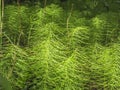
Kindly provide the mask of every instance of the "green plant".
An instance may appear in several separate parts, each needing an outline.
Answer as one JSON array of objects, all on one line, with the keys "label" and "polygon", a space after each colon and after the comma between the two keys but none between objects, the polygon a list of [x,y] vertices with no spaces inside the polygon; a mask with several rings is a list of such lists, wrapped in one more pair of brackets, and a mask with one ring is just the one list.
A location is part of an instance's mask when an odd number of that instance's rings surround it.
[{"label": "green plant", "polygon": [[[13,90],[24,90],[22,89],[29,90],[119,90],[120,88],[120,61],[119,63],[120,57],[120,40],[119,17],[118,19],[119,14],[117,10],[113,11],[114,6],[108,6],[110,11],[105,12],[104,4],[106,3],[109,5],[116,5],[112,0],[104,2],[95,0],[79,0],[75,1],[71,0],[63,2],[59,1],[60,0],[54,1],[42,1],[40,0],[35,2],[27,0],[26,3],[21,0],[18,5],[13,3],[9,3],[5,5],[5,11],[3,20],[2,45],[2,53],[0,53],[1,57],[0,64],[0,71],[1,75],[5,77],[9,81],[11,86]],[[4,84],[4,80],[1,80],[0,82],[2,86]],[[96,8],[100,8],[100,10],[96,12]],[[51,5],[50,2],[54,2]],[[54,4],[57,3],[58,5]]]}]

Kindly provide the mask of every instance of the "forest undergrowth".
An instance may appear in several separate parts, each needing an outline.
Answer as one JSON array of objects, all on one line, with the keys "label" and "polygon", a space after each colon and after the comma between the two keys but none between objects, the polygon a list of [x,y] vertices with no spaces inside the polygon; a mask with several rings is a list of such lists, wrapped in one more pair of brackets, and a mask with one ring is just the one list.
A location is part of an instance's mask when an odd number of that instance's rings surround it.
[{"label": "forest undergrowth", "polygon": [[[120,90],[120,12],[119,5],[120,3],[115,3],[120,0],[102,0],[104,1],[98,0],[69,0],[62,2],[65,0],[50,0],[45,3],[41,0],[33,2],[29,0],[25,0],[26,2],[22,1],[17,3],[13,1],[14,2],[4,3],[3,8],[5,9],[1,9],[2,13],[1,25],[2,35],[1,43],[0,64],[0,75],[7,79],[10,84],[13,90]],[[0,86],[0,90],[4,90],[6,86],[2,84],[4,82],[0,81]],[[106,2],[109,6],[107,8]],[[10,89],[5,89],[10,90]]]}]

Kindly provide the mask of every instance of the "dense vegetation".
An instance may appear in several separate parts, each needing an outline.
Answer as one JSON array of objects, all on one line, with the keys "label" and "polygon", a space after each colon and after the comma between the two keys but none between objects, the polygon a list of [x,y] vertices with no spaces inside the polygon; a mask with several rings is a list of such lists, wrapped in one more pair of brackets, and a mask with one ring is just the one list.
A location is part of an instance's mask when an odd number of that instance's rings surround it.
[{"label": "dense vegetation", "polygon": [[[1,0],[5,2],[1,4],[1,33],[2,40],[1,38],[0,65],[0,73],[2,77],[6,78],[9,82],[13,90],[120,90],[120,5],[120,0],[5,0]],[[5,90],[5,83],[0,84],[0,90]]]}]

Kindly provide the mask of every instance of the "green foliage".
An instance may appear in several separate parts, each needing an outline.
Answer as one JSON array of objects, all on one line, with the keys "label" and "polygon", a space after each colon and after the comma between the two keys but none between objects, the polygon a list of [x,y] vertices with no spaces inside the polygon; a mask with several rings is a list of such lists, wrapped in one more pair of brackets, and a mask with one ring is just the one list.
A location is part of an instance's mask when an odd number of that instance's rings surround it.
[{"label": "green foliage", "polygon": [[0,76],[0,90],[12,90],[10,83],[8,82],[6,78],[4,78],[1,74]]},{"label": "green foliage", "polygon": [[[54,70],[58,64],[60,62],[64,60],[65,58],[64,51],[63,51],[65,46],[59,41],[57,37],[54,33],[57,29],[57,25],[56,25],[53,23],[49,23],[44,26],[43,31],[41,27],[40,31],[41,30],[39,33],[37,33],[39,37],[37,37],[35,44],[33,48],[34,55],[34,59],[33,59],[36,63],[32,65],[33,67],[31,68],[35,71],[34,75],[36,76],[36,77],[35,81],[32,82],[35,82],[37,84],[35,88],[34,86],[34,89],[49,89],[55,87],[54,83],[55,84],[52,80],[53,78],[53,81],[56,76],[56,74],[54,77],[54,75],[56,71]],[[40,75],[38,76],[35,75]],[[40,72],[41,71],[43,72]]]},{"label": "green foliage", "polygon": [[91,36],[94,36],[95,40],[93,41],[98,41],[105,45],[111,43],[119,41],[118,40],[119,35],[119,31],[118,26],[119,26],[118,21],[118,17],[117,16],[118,14],[110,12],[111,13],[105,14],[107,13],[100,14],[102,15],[96,16],[96,17],[92,19],[93,25],[91,26],[92,28],[93,34],[92,32],[93,35]]},{"label": "green foliage", "polygon": [[89,40],[89,31],[88,27],[76,27],[75,29],[71,31],[71,38],[70,43],[71,41],[71,48],[72,46],[75,47],[79,47],[81,45],[86,45],[88,40]]},{"label": "green foliage", "polygon": [[23,44],[27,41],[24,41],[26,38],[25,34],[27,34],[27,28],[28,26],[27,25],[28,21],[27,16],[25,11],[28,9],[24,6],[19,6],[21,7],[10,5],[9,5],[5,7],[4,19],[5,23],[4,21],[4,27],[3,32],[5,32],[11,40],[11,41],[16,44],[19,43],[17,44],[23,43]]},{"label": "green foliage", "polygon": [[[63,2],[60,0],[46,2],[46,3],[40,0],[42,2],[31,2],[28,0],[30,2],[26,4],[12,5],[5,5],[3,29],[2,42],[2,50],[0,62],[0,73],[7,79],[6,83],[10,82],[10,84],[14,90],[119,90],[120,88],[120,35],[120,30],[119,17],[118,19],[119,14],[117,10],[113,11],[116,7],[109,5],[114,5],[113,0],[103,2],[99,0],[78,0],[76,1],[70,0]],[[0,79],[0,89],[4,87],[4,80]],[[105,12],[105,6],[107,2],[109,8],[110,8],[108,12]],[[96,11],[96,8],[100,8],[101,9]],[[51,5],[50,2],[54,2]]]},{"label": "green foliage", "polygon": [[[4,76],[4,77],[8,79],[8,81],[10,81],[13,88],[17,89],[24,88],[26,79],[27,78],[27,74],[26,69],[27,71],[27,64],[26,62],[27,58],[26,60],[27,55],[25,51],[22,50],[22,49],[15,45],[10,45],[6,47],[4,47],[3,56],[3,57],[0,64],[1,68],[1,70],[0,68],[1,72]],[[22,74],[20,73],[24,73],[24,75]]]}]

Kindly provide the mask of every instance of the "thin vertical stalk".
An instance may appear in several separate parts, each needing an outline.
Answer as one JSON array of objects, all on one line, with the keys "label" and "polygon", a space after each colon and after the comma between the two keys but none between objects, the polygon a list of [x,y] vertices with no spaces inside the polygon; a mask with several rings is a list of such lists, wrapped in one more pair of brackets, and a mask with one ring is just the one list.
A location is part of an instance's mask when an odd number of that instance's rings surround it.
[{"label": "thin vertical stalk", "polygon": [[68,38],[69,36],[69,30],[68,32],[69,26],[69,21],[71,17],[73,9],[73,4],[72,4],[69,16],[68,17],[66,22],[66,26],[68,34]]},{"label": "thin vertical stalk", "polygon": [[[1,37],[2,29],[2,1],[0,0],[0,35]],[[1,44],[1,43],[0,42],[0,44]]]},{"label": "thin vertical stalk", "polygon": [[46,7],[47,0],[44,0],[44,7]]},{"label": "thin vertical stalk", "polygon": [[2,33],[1,29],[2,31],[1,26],[2,26],[1,21],[2,23],[1,13],[2,9],[1,11],[1,0],[0,1],[0,59],[2,56]]},{"label": "thin vertical stalk", "polygon": [[[73,9],[73,5],[72,3],[70,13],[68,17],[67,16],[66,24],[67,34],[68,40],[70,36],[69,33],[69,21],[72,15]],[[70,47],[70,42],[68,42],[68,49]],[[68,51],[69,51],[70,50],[68,50]]]},{"label": "thin vertical stalk", "polygon": [[19,28],[18,29],[20,33],[18,37],[17,45],[21,44],[20,43],[20,39],[23,33],[22,29],[21,28],[21,20],[20,7],[20,0],[17,0],[18,10],[18,16],[19,24]]},{"label": "thin vertical stalk", "polygon": [[0,0],[0,59],[2,56],[2,36],[3,24],[4,11],[4,0]]},{"label": "thin vertical stalk", "polygon": [[[15,50],[13,54],[12,53],[12,58],[11,63],[12,61],[12,66],[9,70],[7,77],[7,79],[10,79],[13,73],[14,67],[15,69],[16,59],[16,54]],[[18,29],[20,32],[20,33],[18,37],[17,45],[19,45],[20,42],[20,38],[22,34],[21,31],[21,17],[19,20],[19,24],[20,22]],[[18,14],[20,15],[20,5],[19,1],[21,0],[17,0],[18,10]],[[13,49],[14,50],[15,46]],[[19,16],[17,16],[19,17],[21,16]],[[13,46],[14,46],[14,45],[13,44]]]}]

